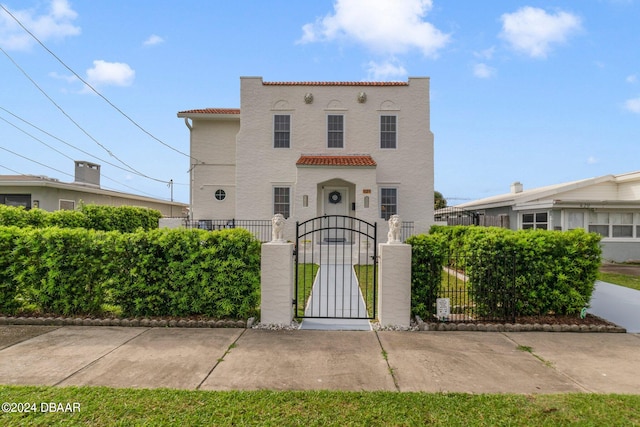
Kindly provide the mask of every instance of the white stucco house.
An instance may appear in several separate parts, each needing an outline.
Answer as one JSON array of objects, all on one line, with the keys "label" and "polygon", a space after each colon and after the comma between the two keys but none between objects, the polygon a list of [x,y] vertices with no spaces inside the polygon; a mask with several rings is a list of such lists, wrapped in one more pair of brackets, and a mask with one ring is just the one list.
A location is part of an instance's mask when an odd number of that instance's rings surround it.
[{"label": "white stucco house", "polygon": [[266,82],[260,77],[241,77],[240,108],[209,108],[180,111],[177,116],[184,119],[190,134],[191,214],[193,220],[214,219],[269,219],[278,212],[288,218],[287,238],[292,240],[296,222],[331,214],[354,216],[367,221],[382,223],[395,213],[408,223],[413,222],[413,233],[426,232],[433,221],[433,168],[434,164],[433,139],[430,124],[429,78],[409,78],[407,82]]},{"label": "white stucco house", "polygon": [[609,175],[526,190],[521,183],[517,182],[511,185],[511,192],[458,205],[455,207],[488,216],[507,216],[511,229],[529,229],[568,230],[579,228],[602,234],[603,259],[613,261],[622,262],[640,259],[640,171],[617,175]]}]

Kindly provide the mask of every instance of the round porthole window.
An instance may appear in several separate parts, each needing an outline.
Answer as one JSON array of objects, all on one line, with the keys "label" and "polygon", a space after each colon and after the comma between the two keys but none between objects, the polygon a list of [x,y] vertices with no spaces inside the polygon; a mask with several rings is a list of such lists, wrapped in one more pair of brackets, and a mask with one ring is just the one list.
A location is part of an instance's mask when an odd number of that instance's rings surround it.
[{"label": "round porthole window", "polygon": [[333,204],[337,204],[341,202],[341,197],[342,199],[341,193],[337,191],[332,191],[334,192],[329,193],[329,202]]},{"label": "round porthole window", "polygon": [[215,193],[215,199],[221,201],[225,199],[226,195],[225,191],[221,189],[217,189]]}]

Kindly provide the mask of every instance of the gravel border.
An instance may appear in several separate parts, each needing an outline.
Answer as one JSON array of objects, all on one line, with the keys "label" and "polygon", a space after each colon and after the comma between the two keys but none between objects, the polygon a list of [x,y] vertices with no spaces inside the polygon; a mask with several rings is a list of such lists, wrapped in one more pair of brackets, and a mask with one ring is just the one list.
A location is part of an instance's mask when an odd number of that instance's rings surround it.
[{"label": "gravel border", "polygon": [[[0,316],[0,325],[28,325],[51,326],[93,326],[148,327],[208,328],[240,328],[270,330],[295,330],[299,329],[300,324],[294,320],[289,324],[268,324],[256,323],[255,317],[247,320],[204,320],[132,318],[107,318],[103,319],[95,318],[65,317],[8,317]],[[467,331],[490,332],[571,332],[626,333],[626,329],[617,325],[587,324],[580,325],[538,324],[463,323],[445,322],[425,322],[417,315],[409,327],[393,326],[382,327],[379,323],[372,323],[372,330],[377,331]]]}]

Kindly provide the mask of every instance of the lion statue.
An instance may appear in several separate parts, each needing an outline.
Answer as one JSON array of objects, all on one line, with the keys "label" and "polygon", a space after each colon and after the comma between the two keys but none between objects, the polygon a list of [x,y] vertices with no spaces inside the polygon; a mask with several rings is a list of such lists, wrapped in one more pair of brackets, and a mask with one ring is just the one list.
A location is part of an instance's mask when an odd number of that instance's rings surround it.
[{"label": "lion statue", "polygon": [[392,215],[388,221],[389,226],[388,239],[388,243],[401,243],[401,225],[402,223],[399,215]]},{"label": "lion statue", "polygon": [[285,222],[285,217],[281,214],[275,214],[272,220],[272,242],[284,242],[284,235],[283,237]]}]

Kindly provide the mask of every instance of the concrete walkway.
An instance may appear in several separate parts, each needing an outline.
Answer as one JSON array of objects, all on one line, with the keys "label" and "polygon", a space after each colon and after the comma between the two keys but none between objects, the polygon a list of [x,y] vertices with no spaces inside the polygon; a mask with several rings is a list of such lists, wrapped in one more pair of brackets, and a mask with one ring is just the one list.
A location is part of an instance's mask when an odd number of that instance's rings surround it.
[{"label": "concrete walkway", "polygon": [[316,275],[309,300],[305,310],[305,317],[299,329],[328,330],[372,330],[370,323],[366,318],[368,316],[364,301],[353,266],[349,264],[321,264]]},{"label": "concrete walkway", "polygon": [[143,328],[136,327],[35,326],[0,326],[0,384],[72,386],[79,385],[142,388],[160,388],[215,390],[374,390],[483,393],[551,393],[582,392],[639,394],[640,388],[640,335],[613,333],[563,333],[404,332],[386,331],[376,332],[228,329]]},{"label": "concrete walkway", "polygon": [[590,304],[591,306],[588,312],[625,328],[630,333],[640,333],[640,291],[600,281],[596,281],[595,288]]}]

